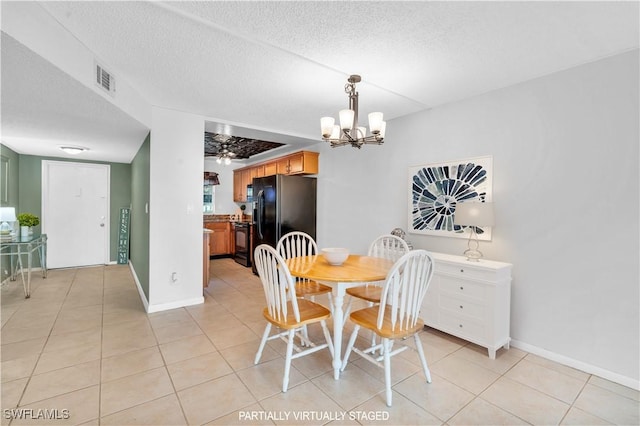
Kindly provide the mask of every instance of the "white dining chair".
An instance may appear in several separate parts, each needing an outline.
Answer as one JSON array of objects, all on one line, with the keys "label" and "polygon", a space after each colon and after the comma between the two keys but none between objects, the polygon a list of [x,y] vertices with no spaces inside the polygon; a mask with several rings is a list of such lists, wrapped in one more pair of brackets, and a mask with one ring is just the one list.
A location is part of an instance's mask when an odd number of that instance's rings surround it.
[{"label": "white dining chair", "polygon": [[[276,246],[276,249],[283,259],[289,259],[295,257],[318,255],[319,251],[316,242],[309,234],[299,231],[294,231],[288,233],[281,237]],[[294,278],[297,297],[309,299],[315,303],[315,297],[323,294],[327,294],[329,301],[328,305],[330,310],[332,309],[331,296],[332,288],[312,280],[301,278]],[[308,337],[306,329],[302,332],[307,339]]]},{"label": "white dining chair", "polygon": [[[405,254],[410,251],[408,244],[402,238],[389,234],[385,234],[378,237],[369,245],[368,256],[384,258],[391,261],[395,262]],[[378,282],[368,283],[362,286],[353,287],[346,290],[346,294],[350,297],[346,307],[344,317],[346,322],[352,307],[355,298],[360,299],[365,301],[369,307],[374,305],[380,303],[380,300],[383,281]],[[372,344],[375,344],[375,334],[372,340]]]},{"label": "white dining chair", "polygon": [[[267,322],[258,350],[255,357],[254,364],[258,364],[267,341],[279,338],[287,342],[282,391],[286,392],[288,387],[291,360],[328,348],[333,359],[333,346],[326,322],[331,316],[331,312],[323,306],[305,299],[300,299],[296,297],[294,281],[284,260],[276,250],[266,244],[262,244],[255,248],[254,257],[257,271],[263,286],[267,304],[263,311],[263,315]],[[325,338],[325,343],[317,345],[300,335],[307,347],[303,349],[295,345],[294,341],[295,337],[304,327],[319,322]],[[271,335],[272,325],[284,331]]]},{"label": "white dining chair", "polygon": [[[409,348],[404,343],[398,348],[392,349],[392,342],[399,340],[403,342],[407,338],[413,335],[416,349],[428,384],[432,381],[418,332],[423,328],[424,324],[419,315],[420,308],[433,275],[434,264],[431,256],[426,250],[415,250],[406,254],[397,261],[389,272],[382,288],[381,298],[385,303],[355,311],[350,314],[349,318],[354,324],[354,329],[349,340],[342,365],[341,372],[345,369],[352,351],[357,353],[365,359],[379,366],[384,368],[385,376],[386,403],[389,408],[392,404],[391,379],[391,367],[390,358]],[[380,344],[362,349],[353,347],[361,326],[377,334],[381,339]],[[382,355],[378,356],[374,352],[382,348]]]},{"label": "white dining chair", "polygon": [[[316,243],[310,235],[300,231],[293,231],[282,236],[276,245],[276,249],[283,259],[289,259],[295,257],[309,256],[318,254],[318,248]],[[295,283],[296,285],[296,293],[298,297],[306,297],[313,301],[315,296],[323,294],[331,294],[331,288],[312,280],[298,278]]]}]

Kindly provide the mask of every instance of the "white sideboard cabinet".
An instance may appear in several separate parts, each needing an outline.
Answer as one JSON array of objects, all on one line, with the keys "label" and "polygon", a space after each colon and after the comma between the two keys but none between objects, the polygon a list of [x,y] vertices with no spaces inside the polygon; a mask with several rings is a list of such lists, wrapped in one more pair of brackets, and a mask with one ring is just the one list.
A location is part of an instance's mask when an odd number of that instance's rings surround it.
[{"label": "white sideboard cabinet", "polygon": [[487,348],[489,357],[495,359],[496,351],[501,347],[509,348],[510,338],[510,308],[511,264],[482,259],[478,262],[467,261],[466,257],[437,253],[431,253],[435,263],[434,274],[421,308],[421,316],[426,325]]}]

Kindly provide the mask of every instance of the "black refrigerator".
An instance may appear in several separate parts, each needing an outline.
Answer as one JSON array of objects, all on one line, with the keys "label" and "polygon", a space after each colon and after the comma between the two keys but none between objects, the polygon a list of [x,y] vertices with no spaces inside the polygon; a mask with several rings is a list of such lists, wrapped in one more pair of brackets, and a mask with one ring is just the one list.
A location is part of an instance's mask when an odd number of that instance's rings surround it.
[{"label": "black refrigerator", "polygon": [[252,179],[254,208],[253,216],[254,226],[253,251],[259,244],[268,244],[274,248],[281,237],[291,231],[301,231],[309,234],[312,238],[316,239],[316,202],[317,182],[316,178],[298,176],[274,175]]}]

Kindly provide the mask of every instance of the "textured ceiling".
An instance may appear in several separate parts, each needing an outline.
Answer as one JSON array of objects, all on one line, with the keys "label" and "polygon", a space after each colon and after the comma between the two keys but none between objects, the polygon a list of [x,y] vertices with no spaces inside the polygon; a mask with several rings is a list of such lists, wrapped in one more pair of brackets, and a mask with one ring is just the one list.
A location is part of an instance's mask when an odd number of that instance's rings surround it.
[{"label": "textured ceiling", "polygon": [[272,142],[226,135],[215,133],[205,132],[204,137],[204,153],[205,157],[210,156],[220,156],[226,154],[232,158],[237,159],[247,159],[252,156],[260,154],[282,146],[282,143]]},{"label": "textured ceiling", "polygon": [[150,104],[208,116],[210,125],[260,130],[286,138],[310,143],[319,139],[319,116],[334,115],[348,104],[342,88],[349,74],[361,74],[363,81],[359,84],[361,117],[372,111],[383,111],[387,120],[501,88],[638,47],[638,2],[244,2],[233,1],[207,2],[40,2],[54,18],[109,66],[116,75],[131,84]]},{"label": "textured ceiling", "polygon": [[1,42],[2,49],[1,110],[2,141],[18,152],[46,156],[77,158],[60,150],[58,146],[80,146],[90,149],[81,155],[82,159],[130,163],[149,131],[145,126],[133,119],[111,103],[28,49],[3,32]]}]

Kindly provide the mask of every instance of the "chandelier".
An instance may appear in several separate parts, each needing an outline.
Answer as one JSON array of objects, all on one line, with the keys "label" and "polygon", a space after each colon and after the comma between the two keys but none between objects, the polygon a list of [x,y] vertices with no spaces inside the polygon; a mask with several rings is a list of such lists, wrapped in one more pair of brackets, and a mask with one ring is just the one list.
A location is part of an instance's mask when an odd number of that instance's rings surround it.
[{"label": "chandelier", "polygon": [[383,119],[383,113],[379,112],[373,112],[368,114],[370,135],[366,135],[366,127],[358,127],[358,93],[356,90],[356,83],[361,82],[361,76],[357,75],[351,75],[348,79],[344,89],[349,99],[349,108],[339,111],[339,115],[340,125],[335,124],[334,117],[321,117],[321,128],[323,140],[329,142],[332,148],[349,144],[353,147],[361,148],[363,144],[382,144],[384,139],[386,123]]}]

